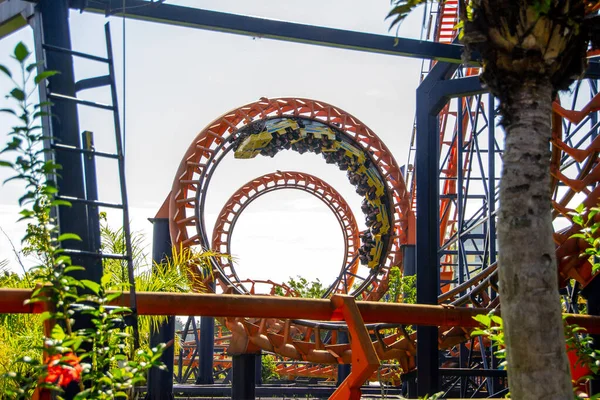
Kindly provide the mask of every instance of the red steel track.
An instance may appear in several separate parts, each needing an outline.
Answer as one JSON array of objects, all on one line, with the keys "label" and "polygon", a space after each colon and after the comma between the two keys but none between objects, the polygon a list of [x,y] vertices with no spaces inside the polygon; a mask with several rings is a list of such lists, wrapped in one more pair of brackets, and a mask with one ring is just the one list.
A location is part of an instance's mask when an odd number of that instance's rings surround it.
[{"label": "red steel track", "polygon": [[[365,149],[373,154],[388,181],[388,187],[393,193],[395,215],[393,245],[385,266],[402,265],[398,246],[414,236],[413,214],[402,177],[386,148],[375,135],[357,120],[332,106],[314,101],[295,99],[262,100],[235,110],[218,119],[198,135],[182,161],[173,188],[170,204],[171,225],[173,241],[187,245],[201,244],[202,231],[197,229],[199,225],[198,200],[207,186],[203,176],[215,161],[215,154],[221,152],[238,128],[255,120],[273,115],[300,115],[338,125]],[[233,333],[229,351],[234,353],[264,350],[290,358],[318,364],[349,362],[345,357],[337,357],[332,354],[350,354],[350,344],[337,343],[335,333],[328,345],[315,340],[324,329],[335,332],[337,328],[320,323],[308,325],[301,321],[263,319],[228,318],[225,323]],[[591,143],[584,149],[575,149],[560,140],[562,123],[559,114],[555,114],[555,133],[553,158],[554,186],[560,181],[568,185],[569,190],[561,192],[561,199],[555,201],[557,212],[569,217],[567,206],[578,191],[587,195],[584,203],[590,206],[598,203],[598,189],[591,191],[585,189],[600,179],[600,169],[597,165],[597,142]],[[373,345],[380,360],[397,359],[405,372],[414,368],[415,344],[414,334],[410,335],[401,327],[380,330],[370,326],[369,331],[380,338]],[[556,235],[561,276],[573,278],[585,285],[591,278],[591,268],[588,262],[578,256],[587,245],[579,240],[568,238],[575,228],[569,228]],[[492,283],[495,270],[495,265],[463,285],[451,290],[440,298],[440,302],[450,302],[456,306],[497,307],[498,300],[486,299],[484,290]],[[247,194],[259,187],[267,188],[271,178],[259,178],[240,190],[225,207],[217,223],[220,240],[213,238],[214,249],[223,251],[232,229],[225,227],[233,222],[231,211],[236,205],[246,202]],[[468,339],[470,327],[440,327],[440,348],[449,348]],[[576,178],[567,178],[560,170],[562,151],[583,161],[583,168]],[[377,300],[387,287],[384,273],[365,297]],[[449,177],[456,176],[456,152],[451,152],[452,156],[449,164],[455,167],[442,172]],[[456,185],[444,185],[443,194],[456,194]],[[595,98],[583,111],[586,116],[595,110]],[[459,296],[464,291],[484,296],[474,304],[474,296]],[[324,366],[312,372],[326,375],[330,373],[330,369]],[[558,112],[579,118],[555,106]],[[455,221],[448,219],[446,223],[450,225]],[[290,373],[295,369],[286,367]]]},{"label": "red steel track", "polygon": [[[358,265],[358,253],[360,242],[358,224],[350,207],[342,196],[332,187],[322,180],[312,175],[300,172],[286,171],[277,171],[277,172],[264,175],[248,182],[236,191],[226,202],[218,216],[213,232],[211,249],[222,254],[231,254],[231,239],[234,228],[239,217],[246,207],[262,195],[278,190],[287,189],[296,189],[313,195],[324,203],[334,214],[342,230],[344,239],[344,257],[341,268],[340,277],[329,291],[335,293],[347,293],[353,284]],[[230,259],[222,256],[218,261],[224,271],[231,271],[230,275],[234,275],[234,268]],[[249,293],[253,294],[255,281]]]},{"label": "red steel track", "polygon": [[[391,211],[391,220],[392,231],[387,244],[387,254],[380,266],[361,286],[360,291],[364,299],[377,300],[387,291],[387,273],[392,266],[402,267],[402,257],[400,246],[407,243],[414,243],[414,216],[409,198],[400,169],[387,147],[374,133],[359,120],[341,109],[323,102],[308,99],[290,98],[267,99],[263,98],[256,102],[248,104],[223,115],[214,121],[195,138],[185,154],[177,171],[169,201],[170,226],[173,243],[180,243],[186,246],[200,245],[206,248],[209,244],[202,216],[206,194],[213,171],[226,153],[231,150],[239,130],[252,122],[277,117],[291,117],[319,121],[337,130],[349,141],[369,155],[385,182]],[[229,270],[219,273],[223,285],[238,291],[241,286],[236,274]]]}]

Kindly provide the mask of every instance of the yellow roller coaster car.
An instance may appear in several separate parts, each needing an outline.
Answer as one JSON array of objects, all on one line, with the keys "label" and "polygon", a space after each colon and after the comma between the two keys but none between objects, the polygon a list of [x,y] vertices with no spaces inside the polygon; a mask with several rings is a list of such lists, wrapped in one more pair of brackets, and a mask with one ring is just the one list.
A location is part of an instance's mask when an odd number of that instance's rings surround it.
[{"label": "yellow roller coaster car", "polygon": [[313,137],[319,139],[326,138],[334,142],[336,139],[335,133],[329,128],[325,126],[313,125],[308,125],[301,129],[301,137],[303,138],[308,136],[308,134],[312,134]]},{"label": "yellow roller coaster car", "polygon": [[272,138],[272,134],[266,130],[259,133],[250,135],[243,140],[238,147],[234,153],[234,157],[238,159],[248,159],[253,158],[257,155],[260,154],[260,150],[266,146],[271,142]]},{"label": "yellow roller coaster car", "polygon": [[262,132],[250,135],[244,139],[239,145],[234,154],[234,158],[245,159],[254,158],[264,148],[269,145],[274,135],[283,135],[289,132],[297,131],[300,127],[297,121],[290,119],[284,119],[280,120],[267,122],[265,128]]},{"label": "yellow roller coaster car", "polygon": [[368,183],[369,187],[374,187],[375,189],[375,193],[376,197],[380,197],[384,194],[385,190],[385,188],[383,183],[380,179],[377,172],[374,168],[370,167],[371,168],[367,168],[365,172],[368,178]]},{"label": "yellow roller coaster car", "polygon": [[343,151],[343,156],[349,160],[350,164],[348,165],[348,169],[351,169],[363,167],[363,170],[367,169],[364,167],[366,159],[365,155],[363,151],[355,147],[350,144],[343,141],[334,141],[330,148],[324,149],[323,148],[323,152],[332,153],[336,153],[341,150]]},{"label": "yellow roller coaster car", "polygon": [[298,130],[300,127],[297,121],[290,119],[283,119],[272,123],[267,123],[266,127],[266,131],[272,134],[284,135],[288,132]]},{"label": "yellow roller coaster car", "polygon": [[380,259],[382,254],[383,248],[383,243],[382,239],[380,235],[378,235],[375,239],[375,244],[371,249],[369,254],[370,258],[370,260],[368,263],[368,267],[372,269],[374,269],[378,267],[380,263]]},{"label": "yellow roller coaster car", "polygon": [[379,235],[388,233],[390,228],[389,220],[387,211],[387,207],[378,199],[374,201],[369,201],[369,203],[377,209],[377,213],[374,218],[375,222],[371,227],[371,231],[373,235]]}]

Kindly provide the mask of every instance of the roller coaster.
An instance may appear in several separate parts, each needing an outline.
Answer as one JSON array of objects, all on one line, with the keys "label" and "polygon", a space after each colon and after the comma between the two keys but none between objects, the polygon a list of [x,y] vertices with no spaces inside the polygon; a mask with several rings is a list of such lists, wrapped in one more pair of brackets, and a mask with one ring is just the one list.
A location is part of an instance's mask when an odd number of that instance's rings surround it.
[{"label": "roller coaster", "polygon": [[[412,150],[405,174],[381,140],[355,117],[329,104],[307,99],[286,98],[262,99],[231,111],[213,122],[195,138],[180,164],[169,200],[172,242],[190,246],[199,246],[230,254],[231,234],[241,212],[255,198],[270,191],[287,188],[301,189],[317,196],[334,212],[344,234],[345,258],[338,278],[327,289],[325,298],[339,292],[370,301],[379,301],[388,289],[390,268],[395,266],[406,272],[401,248],[415,244],[416,177]],[[494,127],[493,101],[480,95],[458,98],[456,105],[448,103],[439,114],[440,188],[439,204],[440,304],[497,309],[500,305],[497,287],[494,222],[497,199],[497,169],[502,152]],[[588,286],[593,278],[589,262],[579,256],[589,244],[571,237],[580,227],[572,223],[573,199],[590,207],[598,203],[600,191],[596,188],[600,173],[596,163],[599,98],[596,81],[579,81],[568,108],[554,103],[552,160],[554,216],[560,226],[555,236],[561,281],[568,310],[577,313],[577,292]],[[307,321],[239,319],[222,321],[231,335],[216,339],[221,345],[228,341],[230,354],[265,352],[278,355],[277,372],[288,379],[307,377],[335,380],[338,372],[331,365],[350,363],[350,345],[336,340],[341,326]],[[342,198],[330,187],[318,178],[295,172],[279,172],[258,177],[242,186],[226,203],[217,219],[212,242],[208,242],[202,217],[208,185],[214,168],[230,149],[239,160],[261,156],[273,157],[285,150],[321,154],[326,163],[336,164],[363,199],[362,208],[368,229],[359,233],[354,218]],[[416,368],[416,334],[407,332],[407,326],[368,326],[379,360],[397,362],[398,366],[388,365],[370,376],[370,380],[395,384]],[[498,366],[487,340],[469,337],[471,329],[441,326],[439,330],[439,348],[443,353],[443,365],[494,370]],[[227,257],[213,262],[216,279],[225,293],[255,294],[255,285],[267,285],[266,293],[296,296],[289,288],[273,282],[241,281]],[[507,389],[502,378],[481,378],[447,378],[444,387],[447,394],[458,386],[458,395],[487,396],[500,394]],[[457,19],[457,3],[447,0],[429,14],[436,21],[432,39],[441,43],[451,43]],[[465,68],[456,72],[457,77],[477,76],[478,68]],[[219,354],[216,360],[220,374],[232,365]],[[370,268],[367,277],[357,275],[357,260]],[[583,98],[590,102],[579,111],[574,110]],[[187,358],[195,343],[188,342]]]},{"label": "roller coaster", "polygon": [[[284,283],[240,278],[230,257],[233,231],[243,211],[258,197],[280,190],[301,190],[321,200],[333,213],[343,233],[344,253],[340,271],[324,292],[338,311],[350,307],[345,298],[375,302],[384,299],[392,283],[392,270],[397,269],[406,276],[418,274],[434,283],[438,303],[446,309],[499,309],[500,301],[497,284],[495,219],[498,206],[498,183],[502,154],[502,133],[496,129],[495,101],[477,81],[478,68],[448,65],[459,62],[442,48],[453,49],[458,19],[458,1],[447,0],[427,5],[424,38],[439,46],[421,66],[421,88],[432,82],[455,84],[439,100],[430,96],[417,107],[416,123],[425,115],[433,118],[434,147],[417,146],[418,139],[430,133],[424,124],[415,123],[407,162],[401,167],[381,139],[358,118],[337,107],[318,100],[291,97],[266,98],[235,108],[212,121],[194,138],[182,157],[166,201],[156,218],[167,220],[170,242],[176,246],[213,250],[221,255],[210,258],[211,275],[202,284],[221,300],[220,295],[243,296],[256,302],[256,295],[298,298],[298,293]],[[364,334],[355,338],[357,320],[343,316],[333,321],[285,318],[250,317],[229,312],[219,318],[216,333],[213,319],[205,317],[200,328],[191,316],[180,335],[184,342],[174,359],[179,393],[195,393],[188,383],[231,381],[241,355],[272,354],[278,376],[290,382],[305,379],[338,383],[349,374],[343,366],[355,363],[362,345],[372,348],[379,367],[364,374],[360,383],[370,381],[392,388],[404,383],[403,390],[414,396],[416,372],[420,373],[419,383],[428,382],[428,371],[440,372],[443,393],[458,397],[499,397],[506,393],[506,372],[500,367],[489,339],[472,335],[474,323],[437,322],[437,348],[420,348],[414,324],[359,322]],[[581,299],[599,289],[590,262],[580,256],[590,244],[572,235],[581,229],[573,220],[573,211],[580,203],[589,208],[600,203],[600,163],[598,71],[591,72],[553,105],[552,176],[556,252],[563,299],[567,312],[578,313]],[[361,198],[366,229],[361,231],[351,208],[332,186],[318,177],[296,171],[278,171],[259,176],[244,184],[226,201],[217,218],[211,238],[204,217],[216,170],[228,156],[248,162],[259,157],[284,157],[284,150],[321,155],[326,164],[336,164]],[[126,0],[132,4],[129,16],[159,21],[161,14],[188,26],[194,25],[174,12],[179,6],[134,7],[136,1]],[[416,227],[427,217],[436,221],[435,239],[425,244],[416,242]],[[228,17],[209,12],[211,18],[196,23],[200,27],[240,34],[239,25],[221,26],[213,18]],[[414,246],[427,247],[435,276],[427,278]],[[279,25],[269,29],[271,21],[249,19],[247,25],[257,22],[262,36],[280,39]],[[416,195],[428,187],[436,188],[432,204],[420,204]],[[315,40],[312,35],[284,38],[341,47],[334,39]],[[417,159],[434,159],[436,168],[417,169]],[[397,50],[372,46],[369,51],[391,54]],[[349,40],[346,47],[363,50],[367,45]],[[201,273],[197,266],[189,266],[194,278]],[[82,7],[98,11],[93,3]],[[425,216],[423,210],[436,210]]]},{"label": "roller coaster", "polygon": [[[327,204],[334,213],[344,233],[345,257],[339,276],[326,292],[327,297],[335,293],[348,293],[358,298],[376,301],[387,291],[390,266],[404,267],[399,248],[410,243],[413,199],[409,195],[414,189],[408,191],[396,162],[380,140],[356,118],[330,105],[306,99],[264,99],[229,112],[212,123],[196,137],[180,165],[170,199],[171,240],[190,246],[198,245],[229,254],[233,229],[242,211],[255,199],[274,190],[297,189],[311,193]],[[276,369],[281,376],[289,378],[308,377],[334,380],[338,373],[331,365],[350,362],[350,345],[337,342],[340,325],[302,321],[236,318],[222,322],[231,334],[215,338],[221,348],[228,342],[228,352],[233,354],[263,351],[281,356]],[[207,242],[203,219],[203,201],[211,170],[231,148],[239,158],[249,159],[260,155],[272,157],[284,149],[321,153],[326,162],[335,162],[347,175],[359,195],[364,196],[362,209],[369,230],[359,233],[353,214],[341,196],[327,184],[316,177],[298,172],[276,172],[259,177],[245,184],[226,202],[217,219],[211,243]],[[591,119],[586,110],[598,109],[596,93],[582,114],[574,114],[555,103],[553,163],[555,215],[570,218],[569,200],[578,192],[586,195],[582,202],[589,207],[597,203],[599,191],[585,189],[595,183],[594,172],[583,164],[578,178],[568,178],[564,173],[576,163],[584,163],[593,154],[597,141],[580,150],[562,140],[562,130],[583,130],[573,120]],[[495,264],[469,266],[465,272],[469,279],[457,284],[455,267],[457,254],[443,255],[440,273],[442,277],[440,304],[489,308],[499,307]],[[400,380],[399,370],[406,374],[415,368],[416,334],[407,332],[406,326],[368,326],[379,360],[397,360],[400,369],[390,365],[372,375],[370,380],[394,383]],[[584,288],[592,281],[591,264],[578,256],[588,245],[570,236],[580,228],[573,224],[556,233],[559,272],[564,287],[569,286],[570,296],[575,289],[568,284],[572,278]],[[480,352],[479,367],[489,367],[489,342],[469,337],[471,329],[440,327],[439,345],[449,366],[459,354],[461,342],[471,353]],[[216,279],[225,293],[255,294],[255,285],[269,285],[267,293],[297,296],[289,287],[271,282],[241,281],[228,258],[220,258],[213,265]],[[456,202],[447,201],[451,195],[456,195],[456,184],[444,184],[440,210],[442,248],[457,239],[458,221]],[[447,165],[442,172],[447,181],[458,176],[456,140],[456,127],[451,132],[452,140],[446,139],[447,131],[442,131],[442,143],[448,148]],[[463,173],[470,171],[477,143],[477,133],[474,128],[461,146],[473,154],[462,163]],[[219,352],[215,362],[219,374],[226,373],[232,362]],[[362,263],[369,265],[369,277],[356,276],[357,256]],[[481,98],[461,99],[463,108],[467,110],[474,104],[481,108]],[[185,342],[185,360],[191,359],[194,342]],[[479,109],[464,116],[464,120],[477,121]],[[455,113],[447,108],[441,121],[444,125]],[[576,311],[576,296],[571,296],[570,311]],[[479,387],[480,394],[490,395],[490,387]],[[360,145],[366,142],[361,134],[368,133],[370,147]],[[387,214],[388,204],[392,205],[394,215]],[[472,220],[469,229],[477,226]],[[590,131],[580,134],[590,137]],[[463,133],[468,133],[464,122]]]}]

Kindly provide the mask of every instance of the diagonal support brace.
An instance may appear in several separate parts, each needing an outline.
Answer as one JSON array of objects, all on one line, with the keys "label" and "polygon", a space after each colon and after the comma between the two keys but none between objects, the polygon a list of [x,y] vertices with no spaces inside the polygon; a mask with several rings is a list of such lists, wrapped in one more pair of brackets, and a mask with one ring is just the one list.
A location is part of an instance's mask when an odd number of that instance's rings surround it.
[{"label": "diagonal support brace", "polygon": [[352,353],[352,368],[350,374],[341,384],[331,396],[329,400],[357,400],[361,398],[361,387],[372,374],[376,371],[380,364],[380,362],[360,312],[353,297],[345,295],[334,295],[331,299],[331,303],[334,309],[334,314],[341,313],[348,327]]}]

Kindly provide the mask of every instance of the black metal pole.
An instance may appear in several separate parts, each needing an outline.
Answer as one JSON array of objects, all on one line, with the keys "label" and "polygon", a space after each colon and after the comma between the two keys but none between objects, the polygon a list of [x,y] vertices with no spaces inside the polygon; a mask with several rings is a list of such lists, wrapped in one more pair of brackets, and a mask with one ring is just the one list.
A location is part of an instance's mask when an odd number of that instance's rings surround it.
[{"label": "black metal pole", "polygon": [[[83,156],[84,162],[84,176],[87,195],[87,200],[98,200],[97,178],[96,169],[95,156],[92,154],[87,154]],[[100,223],[99,208],[94,205],[88,205],[88,234],[93,247],[93,248],[100,249],[101,245],[101,240],[100,231],[94,227],[99,227]],[[89,131],[84,131],[81,135],[82,145],[85,150],[93,151],[95,150],[93,133]]]},{"label": "black metal pole", "polygon": [[238,354],[232,356],[232,367],[233,371],[232,386],[232,400],[255,400],[255,395],[256,377],[255,373],[256,361],[256,354]]},{"label": "black metal pole", "polygon": [[[439,156],[439,134],[437,113],[431,113],[431,106],[428,95],[421,96],[417,89],[416,183],[417,187],[417,212],[416,249],[417,271],[417,304],[437,304],[437,300],[439,288],[439,258],[438,254],[439,242],[438,200],[439,196],[438,172]],[[417,369],[417,395],[422,396],[438,392],[439,387],[438,352],[438,327],[420,326],[417,329]]]},{"label": "black metal pole", "polygon": [[[338,386],[347,378],[351,371],[351,364],[338,364],[337,379],[336,385]],[[345,331],[339,331],[337,335],[337,343],[342,344],[349,343],[348,333]]]},{"label": "black metal pole", "polygon": [[[600,315],[600,279],[597,275],[582,291],[581,293],[587,300],[588,315]],[[600,393],[600,380],[596,376],[595,379],[591,380],[590,387],[590,395],[592,396]],[[590,335],[593,339],[595,349],[600,348],[600,335]]]},{"label": "black metal pole", "polygon": [[257,386],[262,386],[263,382],[262,381],[262,350],[261,352],[256,354],[255,357],[255,381]]},{"label": "black metal pole", "polygon": [[[198,369],[199,369],[196,381],[196,384],[214,384],[213,367],[214,352],[215,320],[213,317],[208,317],[202,316],[200,319],[200,346],[198,350],[199,354],[199,362]],[[214,292],[215,287],[214,282],[211,285]]]},{"label": "black metal pole", "polygon": [[[34,31],[37,51],[41,51],[42,43],[71,50],[69,19],[69,5],[67,0],[40,0],[36,7],[36,17],[34,21]],[[74,203],[71,207],[59,206],[58,221],[60,233],[75,233],[83,240],[79,241],[70,240],[62,242],[63,248],[93,252],[98,252],[97,242],[90,236],[89,232],[99,233],[99,226],[97,220],[89,220],[86,205]],[[51,109],[53,116],[50,120],[50,126],[45,128],[53,137],[53,142],[81,148],[77,107],[75,102],[56,99]],[[62,166],[57,181],[60,195],[86,199],[86,193],[82,155],[77,153],[57,150],[54,156],[56,163]],[[65,53],[46,51],[45,56],[45,69],[59,71],[60,73],[49,78],[48,87],[55,93],[75,97],[75,84],[72,55]],[[102,264],[100,258],[80,255],[71,256],[74,265],[84,266],[85,270],[71,272],[77,279],[87,279],[99,283],[102,276]],[[75,329],[87,327],[79,325],[76,318]],[[44,91],[43,99],[45,96],[46,87],[41,87],[39,91]]]},{"label": "black metal pole", "polygon": [[[416,246],[412,244],[408,245],[402,245],[403,263],[404,269],[403,276],[412,276],[416,275]],[[415,378],[416,374],[412,374],[406,379],[402,378],[405,383],[406,381],[406,396],[411,397],[416,397],[417,391],[416,380]]]},{"label": "black metal pole", "polygon": [[[148,372],[146,400],[158,400],[173,399],[174,353],[175,323],[175,316],[169,316],[166,322],[159,325],[158,330],[151,327],[150,338],[150,346],[154,347],[161,343],[165,343],[169,345],[162,354],[161,361],[166,365],[166,370],[162,370],[157,368],[153,368]],[[155,263],[162,263],[166,259],[172,256],[172,247],[169,229],[169,220],[166,218],[153,218],[149,221],[153,224],[153,237],[152,258]]]},{"label": "black metal pole", "polygon": [[403,266],[404,270],[403,272],[403,276],[414,276],[416,273],[416,246],[412,244],[402,246],[403,262]]}]

